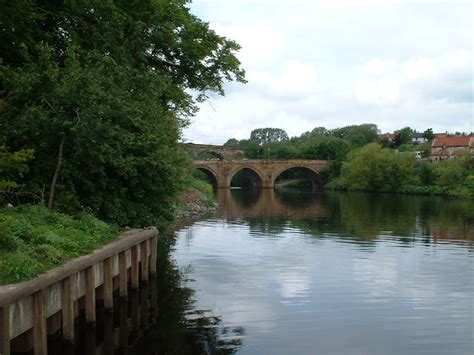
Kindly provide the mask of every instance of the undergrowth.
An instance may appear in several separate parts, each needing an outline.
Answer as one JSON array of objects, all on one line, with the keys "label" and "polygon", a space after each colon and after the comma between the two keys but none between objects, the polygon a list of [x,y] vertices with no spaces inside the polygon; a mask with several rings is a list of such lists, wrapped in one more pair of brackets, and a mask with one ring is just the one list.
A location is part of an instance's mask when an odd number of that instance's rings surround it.
[{"label": "undergrowth", "polygon": [[66,260],[86,254],[116,237],[119,231],[116,227],[109,225],[86,213],[81,213],[73,217],[49,210],[41,205],[23,205],[15,208],[6,208],[0,209],[0,284],[14,283],[31,279],[38,274],[61,264]]}]

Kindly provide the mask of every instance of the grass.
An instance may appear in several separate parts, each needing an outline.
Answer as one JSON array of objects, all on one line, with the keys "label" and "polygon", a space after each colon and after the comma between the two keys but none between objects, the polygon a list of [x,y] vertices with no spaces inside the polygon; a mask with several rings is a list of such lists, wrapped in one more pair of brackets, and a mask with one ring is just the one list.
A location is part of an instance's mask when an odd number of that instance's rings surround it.
[{"label": "grass", "polygon": [[81,213],[74,217],[52,211],[40,205],[24,205],[14,208],[6,208],[0,209],[0,284],[14,283],[31,279],[40,273],[55,267],[72,258],[86,254],[113,239],[118,235],[119,229],[99,220],[88,213]]}]

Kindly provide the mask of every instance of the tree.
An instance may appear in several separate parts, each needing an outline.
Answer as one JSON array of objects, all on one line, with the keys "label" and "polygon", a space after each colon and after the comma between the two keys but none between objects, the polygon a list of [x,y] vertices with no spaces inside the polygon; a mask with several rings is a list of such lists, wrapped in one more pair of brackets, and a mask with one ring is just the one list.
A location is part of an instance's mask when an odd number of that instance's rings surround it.
[{"label": "tree", "polygon": [[225,147],[237,147],[239,146],[239,142],[238,140],[234,138],[231,138],[227,140],[223,145]]},{"label": "tree", "polygon": [[350,153],[347,160],[344,164],[341,172],[343,181],[346,186],[351,189],[357,190],[380,191],[393,192],[397,191],[412,180],[414,170],[415,160],[413,156],[401,155],[390,149],[382,148],[377,144],[373,143]]},{"label": "tree", "polygon": [[461,185],[467,175],[467,171],[464,167],[465,162],[461,158],[456,160],[444,160],[439,162],[434,165],[434,170],[436,174],[436,183],[441,186],[451,188]]},{"label": "tree", "polygon": [[428,128],[430,129],[425,130],[423,134],[423,137],[428,140],[430,141],[434,139],[435,137],[434,133],[433,132],[432,128]]},{"label": "tree", "polygon": [[414,132],[410,127],[404,127],[404,128],[397,132],[398,133],[396,141],[397,146],[401,146],[399,145],[410,143],[412,139]]},{"label": "tree", "polygon": [[63,196],[74,196],[82,206],[87,207],[104,219],[124,225],[147,225],[171,218],[176,196],[179,191],[186,162],[177,143],[190,115],[197,111],[197,101],[203,101],[209,92],[223,93],[223,80],[244,81],[244,73],[234,53],[240,48],[236,43],[216,34],[207,24],[190,13],[184,0],[108,1],[27,2],[1,3],[0,8],[0,98],[4,103],[0,109],[0,129],[4,143],[14,151],[35,148],[35,157],[29,164],[29,173],[24,179],[31,189],[46,189],[52,206],[55,200],[60,207]]},{"label": "tree", "polygon": [[289,139],[287,133],[283,129],[275,128],[260,128],[252,131],[250,136],[250,140],[255,142],[259,145],[263,145],[267,143],[270,143],[286,141]]},{"label": "tree", "polygon": [[369,143],[377,142],[379,131],[376,124],[363,124],[361,125],[353,125],[334,129],[329,131],[330,135],[343,139],[350,143],[354,147],[361,147]]}]

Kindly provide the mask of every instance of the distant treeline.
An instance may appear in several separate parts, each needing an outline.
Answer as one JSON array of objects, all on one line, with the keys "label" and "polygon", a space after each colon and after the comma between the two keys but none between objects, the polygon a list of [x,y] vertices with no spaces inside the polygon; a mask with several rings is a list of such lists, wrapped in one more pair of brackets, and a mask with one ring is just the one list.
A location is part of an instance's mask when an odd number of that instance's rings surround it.
[{"label": "distant treeline", "polygon": [[327,188],[352,190],[428,194],[453,195],[465,197],[474,196],[474,173],[471,160],[467,157],[436,163],[430,163],[425,160],[416,160],[414,151],[418,151],[426,157],[430,154],[432,140],[434,136],[432,129],[425,130],[422,135],[427,141],[423,144],[410,144],[415,131],[408,126],[395,132],[394,139],[389,139],[385,136],[381,136],[376,124],[362,124],[333,129],[318,127],[299,136],[290,138],[284,130],[277,128],[263,128],[252,131],[249,139],[239,140],[231,138],[223,146],[243,148],[244,152],[242,158],[253,159],[311,159],[332,160],[322,175],[322,179]]}]

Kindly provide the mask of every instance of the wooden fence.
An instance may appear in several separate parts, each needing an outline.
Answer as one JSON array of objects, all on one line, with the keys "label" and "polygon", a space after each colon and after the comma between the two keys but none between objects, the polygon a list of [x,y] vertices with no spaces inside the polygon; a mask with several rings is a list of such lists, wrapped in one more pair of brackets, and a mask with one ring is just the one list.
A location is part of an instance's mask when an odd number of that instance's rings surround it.
[{"label": "wooden fence", "polygon": [[46,355],[48,351],[47,346],[47,319],[60,314],[63,339],[74,342],[74,323],[79,311],[78,303],[81,298],[85,298],[85,316],[87,322],[96,322],[96,294],[103,302],[105,309],[112,309],[114,286],[118,284],[119,296],[125,299],[128,295],[129,281],[131,289],[138,289],[140,281],[147,282],[150,275],[156,275],[157,247],[158,232],[154,228],[144,230],[132,230],[124,233],[115,240],[90,254],[74,259],[29,281],[11,285],[0,286],[0,355],[10,355],[12,339],[32,330],[33,334],[33,345],[35,355]]}]

